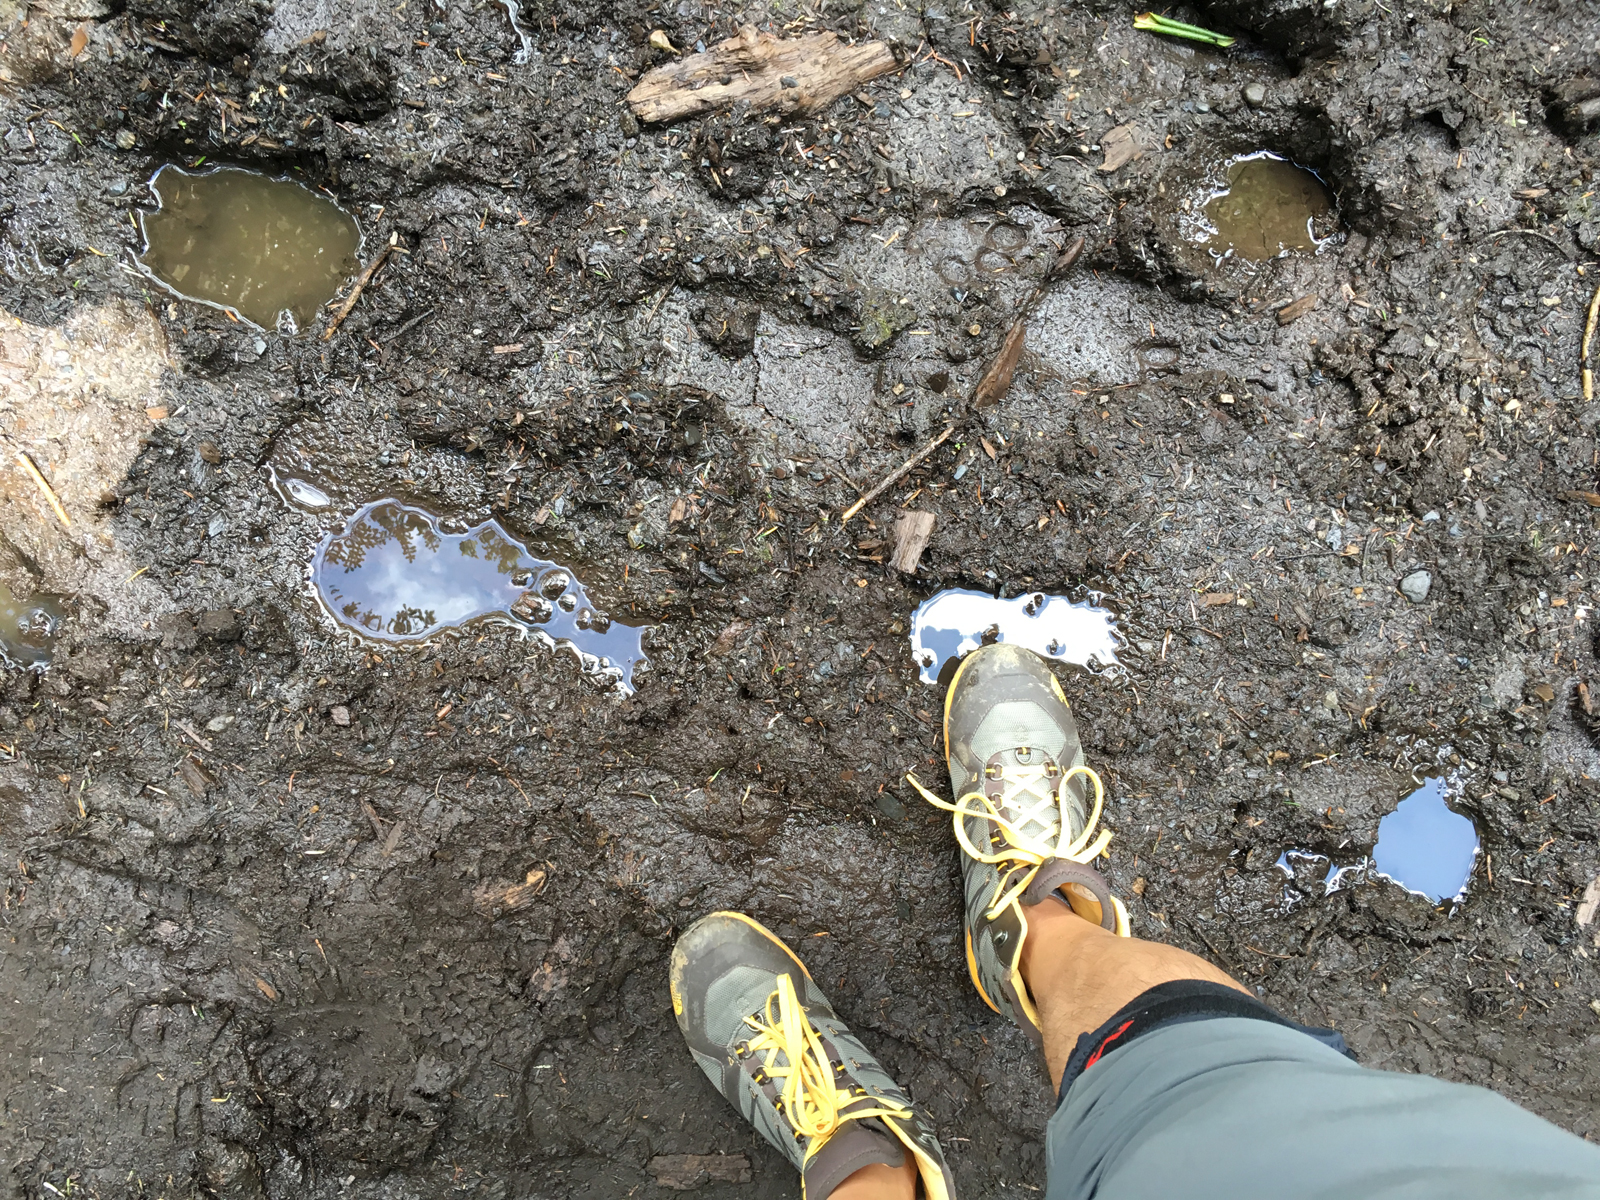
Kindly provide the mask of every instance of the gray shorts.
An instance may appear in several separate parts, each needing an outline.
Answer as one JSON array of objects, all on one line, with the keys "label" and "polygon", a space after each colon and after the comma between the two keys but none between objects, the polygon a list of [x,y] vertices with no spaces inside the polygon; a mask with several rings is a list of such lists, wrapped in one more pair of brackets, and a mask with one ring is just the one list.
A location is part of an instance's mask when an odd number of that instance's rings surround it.
[{"label": "gray shorts", "polygon": [[1246,1017],[1228,1016],[1159,1025],[1106,1053],[1070,1082],[1047,1131],[1048,1200],[1248,1200],[1253,1197],[1343,1200],[1476,1200],[1540,1200],[1547,1197],[1600,1198],[1600,1148],[1560,1129],[1486,1089],[1421,1076],[1367,1069],[1297,1028]]}]

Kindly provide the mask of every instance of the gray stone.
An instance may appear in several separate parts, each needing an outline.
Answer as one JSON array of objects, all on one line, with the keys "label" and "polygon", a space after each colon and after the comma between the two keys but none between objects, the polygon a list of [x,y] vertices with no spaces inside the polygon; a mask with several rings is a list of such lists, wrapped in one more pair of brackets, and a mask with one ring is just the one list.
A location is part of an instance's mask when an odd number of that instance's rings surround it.
[{"label": "gray stone", "polygon": [[1402,578],[1399,584],[1399,590],[1413,603],[1420,604],[1426,601],[1430,593],[1433,580],[1430,571],[1424,569],[1411,572]]},{"label": "gray stone", "polygon": [[1262,84],[1257,82],[1248,84],[1243,90],[1243,97],[1247,105],[1253,108],[1260,108],[1266,101],[1266,87]]}]

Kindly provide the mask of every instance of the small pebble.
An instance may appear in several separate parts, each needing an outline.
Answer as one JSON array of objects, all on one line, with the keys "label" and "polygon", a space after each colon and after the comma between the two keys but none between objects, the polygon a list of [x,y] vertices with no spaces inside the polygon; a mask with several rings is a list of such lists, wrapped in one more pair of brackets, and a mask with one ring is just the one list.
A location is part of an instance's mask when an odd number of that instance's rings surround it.
[{"label": "small pebble", "polygon": [[350,725],[350,714],[347,707],[342,705],[331,707],[329,716],[335,726],[346,727]]},{"label": "small pebble", "polygon": [[123,128],[115,134],[115,143],[119,149],[126,151],[133,149],[136,143],[136,136],[131,129]]},{"label": "small pebble", "polygon": [[1431,591],[1432,581],[1431,571],[1426,570],[1416,570],[1403,577],[1399,585],[1399,590],[1413,603],[1420,604],[1426,601]]},{"label": "small pebble", "polygon": [[1243,97],[1247,105],[1253,108],[1260,108],[1266,101],[1266,90],[1264,85],[1258,82],[1249,84],[1243,89]]}]

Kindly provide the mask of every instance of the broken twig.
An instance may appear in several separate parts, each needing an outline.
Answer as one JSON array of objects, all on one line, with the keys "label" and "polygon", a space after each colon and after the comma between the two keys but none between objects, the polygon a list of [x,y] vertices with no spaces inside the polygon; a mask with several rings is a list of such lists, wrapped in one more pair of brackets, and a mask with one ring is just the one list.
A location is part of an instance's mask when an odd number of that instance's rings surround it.
[{"label": "broken twig", "polygon": [[392,242],[362,271],[350,293],[341,304],[323,335],[322,340],[326,342],[332,337],[353,309],[364,290],[395,248]]},{"label": "broken twig", "polygon": [[1586,321],[1580,349],[1580,373],[1583,399],[1588,402],[1594,399],[1594,372],[1592,356],[1592,345],[1597,325],[1600,320],[1600,286],[1598,284],[1588,307]]},{"label": "broken twig", "polygon": [[[70,528],[70,521],[57,495],[27,453],[19,448],[15,450],[16,459],[44,495],[57,517],[65,527]],[[1593,323],[1591,313],[1591,329]]]},{"label": "broken twig", "polygon": [[867,504],[874,500],[906,474],[951,436],[954,431],[954,424],[949,424],[940,434],[910,457],[898,468],[847,509],[841,516],[841,527],[845,524]]}]

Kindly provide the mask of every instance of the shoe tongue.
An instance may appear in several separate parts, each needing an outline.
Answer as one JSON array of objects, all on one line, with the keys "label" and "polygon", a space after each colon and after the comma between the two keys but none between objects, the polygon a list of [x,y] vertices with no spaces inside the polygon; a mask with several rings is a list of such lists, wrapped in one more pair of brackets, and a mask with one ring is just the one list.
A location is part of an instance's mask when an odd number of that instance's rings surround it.
[{"label": "shoe tongue", "polygon": [[850,1175],[866,1166],[878,1163],[899,1168],[904,1162],[904,1147],[879,1119],[848,1120],[829,1137],[805,1166],[803,1173],[803,1195],[806,1200],[825,1200]]}]

